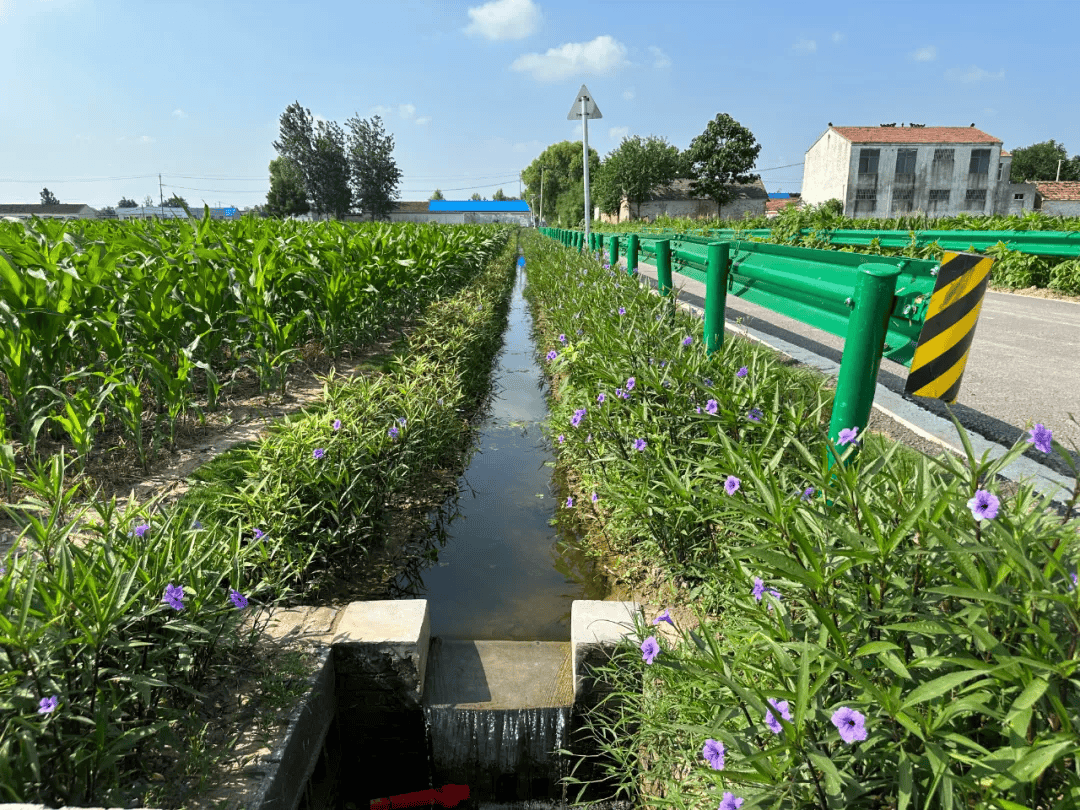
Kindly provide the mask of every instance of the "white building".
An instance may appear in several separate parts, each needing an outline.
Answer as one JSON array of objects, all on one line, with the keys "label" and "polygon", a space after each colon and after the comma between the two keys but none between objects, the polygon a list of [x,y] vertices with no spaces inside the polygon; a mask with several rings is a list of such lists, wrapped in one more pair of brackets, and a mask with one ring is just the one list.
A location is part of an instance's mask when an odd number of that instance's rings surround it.
[{"label": "white building", "polygon": [[93,219],[98,217],[98,211],[87,204],[62,204],[52,205],[30,204],[0,204],[0,217],[12,217],[20,219],[27,219],[35,216],[43,218],[51,218],[68,220],[79,219]]},{"label": "white building", "polygon": [[951,216],[962,213],[981,215],[1017,213],[1034,208],[1034,199],[1024,186],[1014,190],[1009,180],[1012,156],[1002,152],[1002,141],[974,127],[928,127],[923,125],[837,126],[830,125],[806,153],[801,199],[810,206],[835,198],[844,202],[844,216],[886,218],[921,212],[931,216]]},{"label": "white building", "polygon": [[[520,200],[488,201],[466,200],[462,201],[431,200],[427,201],[403,201],[394,203],[388,217],[390,222],[434,222],[450,224],[475,224],[498,223],[532,226],[535,219],[527,202]],[[344,221],[368,221],[370,217],[364,214],[349,214],[344,217]]]},{"label": "white building", "polygon": [[744,184],[731,184],[727,186],[731,193],[731,199],[718,210],[715,202],[711,198],[693,196],[690,189],[691,179],[675,179],[669,184],[656,187],[650,193],[650,199],[638,205],[631,205],[624,196],[619,212],[614,215],[604,214],[594,206],[594,221],[612,223],[639,219],[653,221],[660,216],[676,218],[718,218],[727,220],[742,219],[746,213],[755,216],[765,215],[768,196],[763,183],[760,179]]}]

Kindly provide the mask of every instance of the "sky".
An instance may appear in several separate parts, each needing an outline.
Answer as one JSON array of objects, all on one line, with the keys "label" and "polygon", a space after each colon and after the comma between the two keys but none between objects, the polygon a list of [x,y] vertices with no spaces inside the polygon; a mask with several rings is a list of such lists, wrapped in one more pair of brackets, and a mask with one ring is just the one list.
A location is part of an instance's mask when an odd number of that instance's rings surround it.
[{"label": "sky", "polygon": [[62,202],[114,207],[120,199],[182,195],[189,203],[246,207],[265,203],[281,114],[293,101],[346,129],[347,118],[381,116],[402,175],[399,200],[427,200],[438,187],[449,200],[504,193],[518,196],[520,172],[553,142],[581,140],[581,123],[566,118],[582,84],[590,91],[603,117],[589,122],[588,142],[603,158],[627,136],[660,136],[684,150],[718,113],[726,113],[751,130],[762,147],[755,167],[769,192],[800,191],[804,153],[828,127],[904,123],[977,127],[1003,141],[1006,151],[1051,139],[1080,152],[1080,106],[1077,102],[1080,13],[1079,0],[831,2],[689,0],[353,0],[346,2],[107,0],[0,0],[0,203],[38,203],[45,186]]}]

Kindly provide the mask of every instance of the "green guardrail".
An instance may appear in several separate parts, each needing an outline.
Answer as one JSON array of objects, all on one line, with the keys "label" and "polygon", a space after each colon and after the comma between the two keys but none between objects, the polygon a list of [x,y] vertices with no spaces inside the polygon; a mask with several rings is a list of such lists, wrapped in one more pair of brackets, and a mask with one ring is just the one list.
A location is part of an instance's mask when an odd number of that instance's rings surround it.
[{"label": "green guardrail", "polygon": [[[986,231],[964,230],[931,230],[909,231],[849,229],[802,229],[800,233],[803,237],[813,235],[831,244],[842,246],[868,246],[876,239],[881,246],[891,248],[924,247],[936,242],[944,250],[984,252],[999,243],[1003,243],[1011,250],[1032,255],[1072,258],[1080,257],[1080,231]],[[769,239],[772,229],[700,229],[678,232],[667,229],[642,229],[642,235],[708,240],[724,240],[754,238]]]},{"label": "green guardrail", "polygon": [[[925,350],[948,365],[920,360],[921,377],[949,376],[950,401],[954,402],[992,260],[960,253],[946,257],[950,262],[946,278],[940,275],[942,263],[903,257],[874,256],[757,242],[659,234],[590,234],[588,249],[593,253],[607,247],[612,268],[625,251],[628,273],[635,274],[640,259],[648,259],[656,266],[660,295],[672,293],[672,270],[706,284],[705,349],[710,354],[722,347],[727,294],[735,295],[845,339],[828,435],[836,443],[843,428],[866,429],[882,357],[910,368],[921,343],[936,335],[937,342]],[[933,299],[936,313],[950,307],[961,284],[972,295],[963,297],[963,314],[975,313],[961,324],[962,333],[942,336],[960,317],[956,308],[940,315],[923,341],[923,329]],[[543,227],[540,232],[578,250],[586,249],[583,232]]]}]

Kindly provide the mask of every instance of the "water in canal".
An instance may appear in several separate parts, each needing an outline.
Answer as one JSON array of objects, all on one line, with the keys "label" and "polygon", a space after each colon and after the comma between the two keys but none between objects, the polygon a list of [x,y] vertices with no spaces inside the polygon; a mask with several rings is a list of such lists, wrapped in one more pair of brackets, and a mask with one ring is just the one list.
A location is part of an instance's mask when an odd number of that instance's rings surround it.
[{"label": "water in canal", "polygon": [[523,293],[527,269],[519,265],[504,341],[493,371],[492,396],[477,426],[475,451],[458,487],[455,517],[445,528],[445,543],[440,539],[437,561],[407,582],[400,577],[396,587],[404,594],[428,599],[432,636],[456,639],[569,641],[571,602],[580,599],[606,599],[609,586],[592,561],[575,550],[579,537],[570,520],[554,520],[565,505],[566,496],[553,476],[555,457],[540,427],[547,415],[547,385],[536,357],[532,335],[532,319]]}]

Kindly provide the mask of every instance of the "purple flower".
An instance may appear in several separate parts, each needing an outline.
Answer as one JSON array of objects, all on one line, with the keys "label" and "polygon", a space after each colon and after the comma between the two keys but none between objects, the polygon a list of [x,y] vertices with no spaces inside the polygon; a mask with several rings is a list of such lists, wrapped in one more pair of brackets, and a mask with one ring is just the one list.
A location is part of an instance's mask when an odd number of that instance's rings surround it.
[{"label": "purple flower", "polygon": [[660,647],[655,637],[650,636],[642,643],[640,648],[643,653],[643,659],[647,664],[651,664],[660,651]]},{"label": "purple flower", "polygon": [[558,437],[558,440],[561,445],[565,440],[565,435],[561,433]]},{"label": "purple flower", "polygon": [[313,457],[316,459],[320,459],[324,457],[325,453],[324,449],[320,448],[316,448],[313,452]]},{"label": "purple flower", "polygon": [[40,699],[38,713],[41,714],[47,714],[52,712],[58,707],[58,696],[54,695],[54,696]]},{"label": "purple flower", "polygon": [[842,739],[848,744],[866,739],[867,733],[865,727],[865,717],[857,711],[846,707],[842,707],[832,714],[831,720],[838,730]]},{"label": "purple flower", "polygon": [[617,388],[615,391],[615,396],[617,397],[621,397],[623,396],[623,392],[621,388]]},{"label": "purple flower", "polygon": [[713,381],[709,378],[705,378],[704,381],[704,385],[707,387],[711,387],[713,383]]},{"label": "purple flower", "polygon": [[578,427],[583,418],[587,415],[586,409],[577,409],[575,413],[571,420],[571,424],[575,427]]},{"label": "purple flower", "polygon": [[333,429],[336,431],[340,429],[342,424],[340,419],[336,419],[333,424]]},{"label": "purple flower", "polygon": [[555,350],[551,350],[546,356],[546,359],[550,362],[557,358],[557,353]]},{"label": "purple flower", "polygon": [[718,405],[717,401],[713,399],[708,399],[705,410],[711,415],[715,415],[718,409]]},{"label": "purple flower", "polygon": [[265,534],[259,527],[254,530],[254,538],[257,540],[261,539]]},{"label": "purple flower", "polygon": [[[791,721],[792,717],[789,710],[789,705],[788,701],[779,701],[769,697],[768,702],[779,714],[784,720]],[[782,726],[774,715],[772,710],[766,712],[765,723],[774,733],[778,734],[782,732]]]},{"label": "purple flower", "polygon": [[1052,431],[1039,422],[1030,432],[1029,443],[1034,443],[1035,447],[1044,453],[1050,453],[1052,450]]},{"label": "purple flower", "polygon": [[[1076,571],[1074,571],[1071,576],[1071,585],[1069,590],[1074,590],[1078,587],[1080,587],[1080,574]],[[4,573],[1,569],[0,573]]]},{"label": "purple flower", "polygon": [[675,627],[674,623],[667,608],[663,613],[654,619],[653,624],[655,625],[662,621],[668,622],[672,627]]},{"label": "purple flower", "polygon": [[388,436],[395,439],[399,436],[399,431],[397,427],[393,425],[388,431]]},{"label": "purple flower", "polygon": [[729,475],[725,482],[724,487],[727,494],[732,496],[740,487],[741,480],[733,475]]},{"label": "purple flower", "polygon": [[[594,503],[598,501],[598,497],[597,493],[593,492],[591,496],[591,499]],[[1076,575],[1074,573],[1074,581]]]},{"label": "purple flower", "polygon": [[740,797],[736,797],[732,792],[724,792],[722,800],[717,810],[737,810],[743,804],[744,799]]},{"label": "purple flower", "polygon": [[811,487],[807,487],[802,494],[801,499],[804,501],[809,501],[815,493],[815,488]]},{"label": "purple flower", "polygon": [[692,336],[686,336],[682,342],[682,346],[687,346],[691,345],[692,341]]},{"label": "purple flower", "polygon": [[606,397],[605,393],[600,393],[597,398],[598,403],[603,404],[606,398]]},{"label": "purple flower", "polygon": [[660,368],[664,368],[666,366],[667,362],[666,360],[662,360],[661,362],[660,360],[659,366]]},{"label": "purple flower", "polygon": [[630,391],[634,389],[636,382],[634,377],[630,377],[627,381],[626,386],[626,391]]},{"label": "purple flower", "polygon": [[770,588],[766,588],[761,578],[755,577],[752,594],[757,602],[762,601],[763,595],[767,592],[776,598],[781,598],[780,593],[774,589]]},{"label": "purple flower", "polygon": [[619,307],[618,312],[620,316],[625,314],[626,311],[624,307]]},{"label": "purple flower", "polygon": [[407,422],[406,418],[405,417],[401,417],[397,420],[402,426],[402,427],[406,426]]},{"label": "purple flower", "polygon": [[703,749],[703,755],[706,760],[714,770],[723,770],[725,762],[725,748],[722,742],[719,742],[713,739],[707,739]]},{"label": "purple flower", "polygon": [[647,445],[646,441],[642,438],[637,438],[634,443],[634,448],[639,451],[643,451]]},{"label": "purple flower", "polygon": [[592,441],[592,437],[591,433],[587,435],[586,443],[587,441],[587,443]]},{"label": "purple flower", "polygon": [[843,446],[851,442],[857,443],[856,437],[859,430],[858,426],[853,428],[849,428],[841,429],[836,442],[837,446]]},{"label": "purple flower", "polygon": [[700,406],[696,406],[696,408],[695,409],[697,414],[701,414],[701,410]]},{"label": "purple flower", "polygon": [[623,391],[622,397],[625,401],[630,399],[630,395],[629,391],[625,391],[624,393]]},{"label": "purple flower", "polygon": [[753,408],[748,412],[747,418],[751,421],[755,423],[760,423],[763,416],[763,412],[757,408]]},{"label": "purple flower", "polygon": [[1000,502],[998,498],[987,491],[978,489],[974,496],[967,503],[968,508],[972,511],[973,516],[976,521],[980,521],[984,519],[995,519],[998,513]]},{"label": "purple flower", "polygon": [[573,498],[574,497],[570,496],[567,498],[567,502],[566,504],[567,508],[572,508],[573,506]]},{"label": "purple flower", "polygon": [[245,609],[248,605],[248,599],[242,594],[234,589],[230,589],[230,599],[237,609]]},{"label": "purple flower", "polygon": [[736,373],[736,377],[742,378],[746,377],[748,373],[748,369],[746,366],[742,366]]},{"label": "purple flower", "polygon": [[560,334],[558,340],[564,344],[567,342],[567,338],[566,338],[565,334]]},{"label": "purple flower", "polygon": [[184,597],[182,586],[175,586],[169,583],[166,588],[165,594],[162,600],[178,611],[183,609],[184,605],[183,601]]}]

